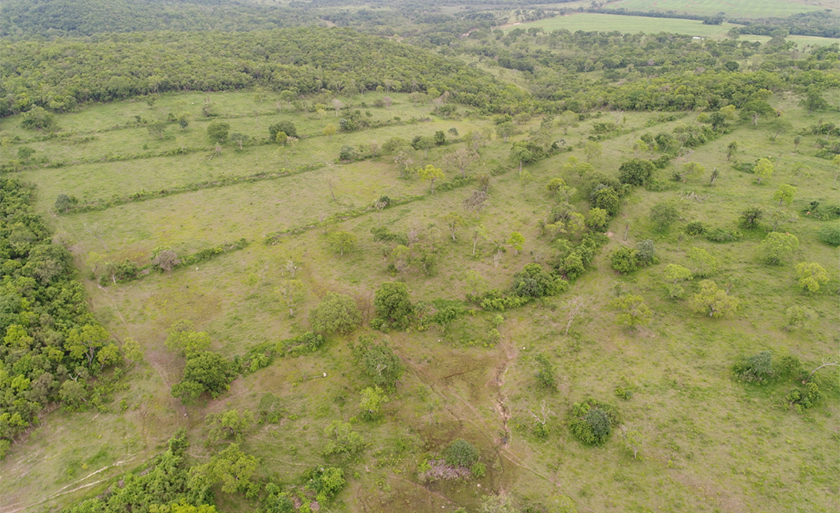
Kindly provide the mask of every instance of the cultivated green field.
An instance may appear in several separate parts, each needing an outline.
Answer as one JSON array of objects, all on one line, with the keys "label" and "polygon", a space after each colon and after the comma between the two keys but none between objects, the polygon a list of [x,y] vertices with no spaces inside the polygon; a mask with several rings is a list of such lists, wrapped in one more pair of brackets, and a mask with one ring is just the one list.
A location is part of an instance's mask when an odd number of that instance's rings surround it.
[{"label": "cultivated green field", "polygon": [[631,0],[620,0],[609,4],[609,8],[623,8],[634,11],[670,11],[701,15],[713,15],[722,12],[731,17],[757,18],[766,17],[783,17],[798,13],[814,11],[827,8],[838,8],[837,1],[809,2],[802,2],[790,0]]},{"label": "cultivated green field", "polygon": [[[603,154],[590,159],[595,169],[614,177],[621,162],[638,155],[633,146],[643,133],[655,134],[698,122],[696,113],[657,124],[658,113],[600,113],[552,136],[574,148],[526,167],[522,177],[509,157],[510,141],[486,140],[468,176],[493,172],[487,207],[478,218],[461,207],[475,185],[434,192],[416,176],[402,179],[391,155],[346,164],[336,160],[341,148],[446,131],[448,144],[411,155],[417,165],[440,165],[449,181],[460,173],[444,160],[467,132],[495,127],[490,117],[439,118],[428,102],[411,103],[406,95],[395,95],[391,108],[369,108],[373,119],[430,120],[326,137],[319,132],[336,116],[272,109],[276,98],[245,93],[165,94],[152,106],[137,101],[98,105],[56,118],[71,138],[11,143],[6,160],[24,144],[36,150],[35,157],[66,160],[189,146],[199,148],[189,154],[27,169],[19,175],[39,184],[39,209],[72,251],[96,317],[117,339],[135,338],[146,352],[108,412],[52,413],[0,463],[0,511],[50,511],[103,491],[107,480],[157,454],[178,426],[187,428],[193,443],[188,454],[200,463],[207,460],[205,416],[232,408],[255,410],[266,391],[282,397],[283,421],[252,428],[242,448],[262,459],[257,475],[291,484],[307,469],[323,464],[324,427],[334,420],[349,420],[370,446],[357,460],[342,461],[349,484],[329,511],[476,511],[483,493],[505,491],[531,504],[562,494],[573,499],[579,511],[745,512],[796,511],[830,512],[836,509],[840,468],[837,458],[840,384],[829,368],[822,383],[827,397],[815,408],[797,414],[783,400],[795,383],[785,382],[763,387],[733,381],[731,369],[737,358],[765,350],[798,356],[809,370],[837,354],[837,250],[817,241],[822,222],[801,215],[785,228],[799,238],[802,246],[779,267],[761,264],[759,247],[766,230],[745,230],[741,241],[719,244],[684,234],[685,224],[699,219],[710,226],[737,230],[740,211],[749,206],[775,207],[775,188],[786,182],[798,187],[790,210],[801,213],[812,200],[836,204],[838,188],[831,162],[815,157],[818,136],[805,135],[794,149],[793,135],[819,120],[806,114],[792,95],[770,100],[794,127],[771,142],[768,124],[731,121],[736,130],[688,152],[654,175],[662,190],[636,189],[626,198],[592,267],[565,293],[499,314],[474,309],[444,329],[384,333],[363,329],[347,337],[333,337],[315,354],[277,359],[271,366],[236,380],[222,397],[185,408],[169,392],[182,373],[183,359],[164,347],[165,331],[176,320],[189,319],[212,336],[211,349],[231,358],[258,344],[300,334],[308,329],[307,311],[330,291],[351,294],[370,321],[374,291],[385,281],[408,283],[413,301],[461,301],[472,286],[470,270],[483,276],[482,288],[505,288],[526,263],[549,263],[559,247],[538,228],[555,203],[544,187],[555,176],[582,191],[585,180],[561,169],[570,156],[586,161],[581,149],[598,121],[616,122],[621,130],[602,141]],[[714,280],[742,302],[738,313],[718,320],[690,311],[686,300],[670,300],[662,273],[666,264],[690,265],[686,252],[703,247],[719,261]],[[349,346],[362,334],[389,341],[408,369],[379,421],[359,421],[359,391],[370,384],[350,357]],[[186,268],[105,287],[89,276],[97,259],[147,263],[156,247],[167,246],[184,255],[243,237],[252,242],[247,248]],[[92,200],[301,165],[323,166],[288,177],[188,192],[87,213],[57,214],[51,206],[60,193]],[[572,404],[590,396],[612,404],[643,442],[636,460],[617,431],[603,448],[586,447],[572,437],[565,425]],[[304,136],[293,147],[262,143],[239,149],[227,144],[218,156],[208,142],[198,108],[208,96],[235,130],[263,139],[274,120],[292,120]],[[480,479],[422,483],[417,478],[417,465],[458,437],[477,445],[488,472]],[[429,277],[414,266],[392,277],[385,269],[392,261],[369,233],[381,225],[396,233],[415,233],[419,244],[433,244],[438,257],[437,271]],[[625,276],[610,269],[610,253],[645,239],[653,240],[660,263]],[[636,331],[619,326],[610,303],[619,291],[641,295],[654,313],[651,324]],[[171,124],[164,140],[131,123],[135,116],[152,118],[186,106],[195,117],[185,131]],[[290,276],[283,267],[290,258],[297,262],[306,293],[293,318],[279,302],[277,287]],[[817,262],[828,270],[830,280],[817,295],[804,295],[796,281],[795,262]],[[757,186],[754,175],[733,169],[725,153],[734,140],[740,163],[771,156],[777,173]],[[647,217],[652,205],[666,200],[679,206],[680,219],[669,231],[655,231]],[[366,207],[383,195],[412,201],[321,226],[318,217]],[[328,248],[326,231],[345,230],[358,235],[358,248],[341,257]],[[806,330],[784,331],[786,308],[804,305],[818,314]],[[559,390],[548,393],[534,379],[539,354],[555,364]],[[218,511],[253,511],[254,505],[238,495],[217,493]],[[670,181],[671,172],[689,161],[704,165],[706,174],[683,182]],[[441,216],[459,211],[467,222],[453,242]],[[35,138],[14,117],[0,121],[0,129],[26,140]],[[534,435],[535,417],[544,405],[550,434],[545,440]],[[525,249],[517,256],[504,242],[513,230],[525,235]],[[296,227],[305,230],[264,246],[263,235]],[[518,141],[543,120],[535,117],[518,125]],[[344,99],[354,109],[383,95]],[[585,305],[569,325],[570,299]],[[585,213],[588,198],[577,193],[570,202]],[[484,228],[473,259],[473,229]],[[627,401],[616,397],[616,387],[633,390]],[[706,184],[714,167],[721,173],[713,188]],[[86,134],[95,139],[80,145],[71,141]],[[697,279],[685,284],[690,295],[698,290]],[[578,15],[564,19],[608,18],[601,15]],[[639,18],[621,17],[622,26]],[[501,340],[489,335],[497,325]]]}]

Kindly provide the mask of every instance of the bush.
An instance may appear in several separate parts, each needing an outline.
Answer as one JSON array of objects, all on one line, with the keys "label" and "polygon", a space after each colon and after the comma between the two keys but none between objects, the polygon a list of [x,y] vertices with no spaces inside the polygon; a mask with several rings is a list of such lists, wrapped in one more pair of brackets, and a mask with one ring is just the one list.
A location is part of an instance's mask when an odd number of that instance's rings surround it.
[{"label": "bush", "polygon": [[637,269],[637,250],[627,247],[622,247],[612,253],[610,259],[612,268],[621,273],[629,273]]},{"label": "bush", "polygon": [[721,228],[716,228],[705,233],[705,238],[710,241],[720,243],[732,242],[740,240],[743,235],[738,230],[729,230]]},{"label": "bush", "polygon": [[297,138],[299,137],[294,123],[288,120],[283,120],[269,126],[270,141],[276,141],[276,137],[278,132],[283,132],[289,137],[293,137]]},{"label": "bush", "polygon": [[679,212],[676,206],[667,202],[655,204],[651,209],[649,215],[650,220],[654,225],[656,230],[661,231],[665,231],[680,217]]},{"label": "bush", "polygon": [[694,236],[701,235],[706,232],[706,227],[702,222],[698,221],[693,221],[688,223],[685,228],[685,232],[689,235]]},{"label": "bush", "polygon": [[458,439],[448,446],[443,454],[445,460],[448,465],[468,468],[477,463],[479,458],[479,452],[477,448],[467,441],[462,439]]},{"label": "bush", "polygon": [[617,412],[610,406],[590,398],[583,402],[573,404],[569,426],[572,434],[582,442],[588,445],[603,445],[608,439],[613,429],[619,422]]},{"label": "bush", "polygon": [[818,233],[819,240],[824,243],[834,246],[840,246],[840,225],[833,225],[831,226],[825,226],[820,229]]},{"label": "bush", "polygon": [[796,389],[792,390],[785,398],[788,403],[800,410],[810,408],[816,405],[824,396],[817,384],[813,382],[810,382],[805,385],[805,390]]},{"label": "bush", "polygon": [[765,384],[775,376],[772,364],[772,354],[768,351],[762,351],[762,352],[738,362],[734,365],[733,370],[736,376],[739,380],[761,384]]},{"label": "bush", "polygon": [[538,365],[538,369],[535,376],[538,384],[541,387],[553,391],[557,391],[556,378],[553,364],[543,355],[541,354],[535,357],[535,361]]},{"label": "bush", "polygon": [[329,334],[335,333],[340,334],[348,334],[357,328],[362,323],[362,316],[354,300],[349,296],[330,292],[320,304],[310,312],[310,322],[314,331]]},{"label": "bush", "polygon": [[622,163],[619,169],[619,181],[624,184],[643,186],[650,178],[655,168],[654,164],[648,160],[635,158],[623,163]]},{"label": "bush", "polygon": [[413,317],[414,310],[409,297],[408,287],[405,283],[391,282],[385,282],[375,293],[374,306],[377,318],[402,331],[407,328]]}]

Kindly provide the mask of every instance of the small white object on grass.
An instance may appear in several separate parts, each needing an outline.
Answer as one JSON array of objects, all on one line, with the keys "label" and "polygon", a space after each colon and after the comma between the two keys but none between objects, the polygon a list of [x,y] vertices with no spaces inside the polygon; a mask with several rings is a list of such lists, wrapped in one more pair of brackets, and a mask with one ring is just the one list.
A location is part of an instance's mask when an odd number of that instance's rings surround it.
[{"label": "small white object on grass", "polygon": [[327,373],[323,373],[323,377],[326,378],[327,377]]}]

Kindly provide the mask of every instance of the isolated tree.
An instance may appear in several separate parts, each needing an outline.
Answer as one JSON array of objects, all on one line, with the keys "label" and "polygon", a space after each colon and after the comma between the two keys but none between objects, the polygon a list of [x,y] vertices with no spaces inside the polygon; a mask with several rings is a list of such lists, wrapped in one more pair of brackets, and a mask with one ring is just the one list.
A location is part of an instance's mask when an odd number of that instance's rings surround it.
[{"label": "isolated tree", "polygon": [[346,252],[352,251],[356,246],[358,240],[355,234],[345,231],[332,232],[328,237],[328,243],[331,248],[342,256]]},{"label": "isolated tree", "polygon": [[514,250],[514,255],[518,255],[518,254],[523,248],[525,242],[525,238],[521,233],[517,232],[512,232],[510,236],[507,241],[507,244],[511,246]]},{"label": "isolated tree", "polygon": [[384,392],[378,385],[374,387],[367,387],[362,390],[360,403],[359,406],[362,413],[362,417],[371,420],[379,418],[381,406],[389,400],[388,396]]},{"label": "isolated tree", "polygon": [[738,298],[728,295],[726,290],[718,288],[717,284],[711,280],[704,280],[699,283],[700,291],[691,298],[689,303],[692,309],[699,313],[708,314],[709,317],[720,318],[735,312],[739,304]]},{"label": "isolated tree", "polygon": [[153,259],[152,264],[158,267],[163,271],[170,273],[176,267],[180,264],[180,260],[174,251],[167,249],[157,253]]},{"label": "isolated tree", "polygon": [[547,190],[551,193],[552,197],[556,197],[558,193],[569,189],[569,188],[565,181],[561,178],[552,178],[546,186],[546,190]]},{"label": "isolated tree", "polygon": [[299,268],[293,259],[289,259],[286,263],[284,267],[286,271],[290,273],[292,279],[295,279],[296,272]]},{"label": "isolated tree", "polygon": [[419,176],[422,180],[430,182],[430,194],[433,194],[434,190],[433,188],[435,180],[444,178],[444,173],[440,168],[436,168],[430,164],[422,168],[418,168],[417,172]]},{"label": "isolated tree", "polygon": [[255,456],[244,454],[237,443],[232,443],[223,450],[212,457],[209,463],[190,468],[190,481],[201,479],[212,485],[220,484],[222,492],[231,494],[239,492],[247,492],[253,484],[251,480],[259,465],[259,461]]},{"label": "isolated tree", "polygon": [[424,160],[427,157],[429,149],[433,148],[436,144],[434,138],[427,136],[422,136],[413,145],[416,150],[423,150],[423,156]]},{"label": "isolated tree", "polygon": [[337,132],[337,128],[334,124],[330,123],[323,128],[323,135],[327,136],[332,140],[333,135]]},{"label": "isolated tree", "polygon": [[18,159],[25,163],[27,163],[30,159],[37,151],[27,146],[22,146],[18,148],[17,155]]},{"label": "isolated tree", "polygon": [[692,247],[688,253],[688,257],[691,262],[691,271],[694,276],[699,277],[707,277],[716,273],[718,265],[717,259],[704,249],[695,247]]},{"label": "isolated tree", "polygon": [[254,424],[254,416],[250,410],[243,410],[241,414],[236,408],[222,412],[209,414],[204,422],[210,427],[207,437],[208,441],[213,442],[217,442],[223,440],[234,440],[240,443],[244,437],[244,433]]},{"label": "isolated tree", "polygon": [[324,455],[338,454],[350,456],[361,451],[366,445],[362,436],[353,430],[350,423],[339,421],[334,421],[324,430],[324,435],[327,439],[324,449]]},{"label": "isolated tree", "polygon": [[166,121],[161,120],[149,124],[147,127],[149,134],[159,139],[163,139],[167,126]]},{"label": "isolated tree", "polygon": [[140,361],[144,358],[144,354],[138,342],[130,337],[126,337],[121,348],[124,358],[129,361],[135,363]]},{"label": "isolated tree", "polygon": [[228,123],[217,120],[213,120],[208,125],[206,130],[209,139],[215,143],[224,143],[228,138],[230,127]]},{"label": "isolated tree", "polygon": [[182,381],[173,386],[171,392],[173,396],[180,399],[185,404],[193,404],[203,393],[208,392],[215,399],[229,388],[230,383],[237,373],[232,364],[217,353],[206,351],[188,354]]},{"label": "isolated tree", "polygon": [[289,280],[284,280],[277,289],[278,294],[283,304],[289,311],[289,317],[293,317],[296,305],[303,300],[304,285],[300,280],[293,279]]},{"label": "isolated tree", "polygon": [[167,339],[164,341],[167,348],[182,355],[188,355],[205,350],[209,347],[211,342],[209,334],[205,332],[195,332],[193,321],[185,320],[179,320],[172,324],[167,330]]},{"label": "isolated tree", "polygon": [[626,294],[617,298],[611,302],[611,307],[617,311],[617,323],[624,325],[636,330],[640,326],[649,324],[652,317],[652,312],[646,304],[641,296]]},{"label": "isolated tree", "polygon": [[622,425],[621,428],[622,436],[624,440],[626,448],[632,453],[635,460],[642,445],[642,436],[640,432],[632,427]]},{"label": "isolated tree", "polygon": [[774,232],[777,231],[781,231],[781,229],[785,224],[796,222],[799,218],[797,213],[788,209],[780,208],[776,208],[767,216],[767,220],[770,226],[770,231]]},{"label": "isolated tree", "polygon": [[794,331],[798,329],[802,329],[809,330],[812,323],[817,317],[817,313],[809,308],[796,305],[786,309],[785,313],[786,319],[786,325],[782,328],[787,331]]},{"label": "isolated tree", "polygon": [[811,262],[802,262],[796,265],[796,272],[799,279],[799,283],[806,293],[815,294],[820,289],[820,285],[828,282],[828,275],[826,270],[817,263]]},{"label": "isolated tree", "polygon": [[748,229],[754,229],[758,227],[759,223],[763,216],[763,210],[758,207],[750,207],[743,211],[739,219],[741,227]]},{"label": "isolated tree", "polygon": [[680,216],[676,206],[671,203],[665,202],[656,204],[652,207],[649,216],[657,231],[666,231],[674,222],[678,220]]},{"label": "isolated tree", "polygon": [[510,151],[510,159],[514,162],[518,162],[520,176],[522,174],[523,162],[527,163],[534,160],[534,155],[528,146],[515,142]]},{"label": "isolated tree", "polygon": [[456,234],[459,228],[463,227],[465,223],[462,217],[458,214],[454,212],[450,212],[442,217],[442,220],[445,224],[447,228],[450,232],[453,242],[457,241],[456,240]]},{"label": "isolated tree", "polygon": [[467,147],[461,147],[447,154],[444,158],[446,162],[460,170],[463,178],[466,178],[466,169],[478,158],[478,154],[473,150]]},{"label": "isolated tree", "polygon": [[397,383],[404,372],[405,367],[401,360],[390,347],[384,344],[373,344],[365,337],[360,337],[360,344],[353,348],[353,352],[364,373],[372,379],[374,383],[389,391],[394,391]]},{"label": "isolated tree", "polygon": [[769,265],[779,265],[784,257],[798,249],[799,241],[797,237],[789,233],[773,232],[769,232],[760,245],[760,254],[765,263]]},{"label": "isolated tree", "polygon": [[350,296],[329,292],[319,305],[310,312],[310,322],[314,331],[326,334],[349,334],[362,323],[362,316],[354,300]]},{"label": "isolated tree", "polygon": [[683,165],[682,170],[674,172],[675,181],[686,181],[691,178],[697,178],[705,174],[705,167],[695,162],[690,162]]},{"label": "isolated tree", "polygon": [[414,308],[410,300],[408,288],[405,283],[393,282],[386,282],[381,285],[379,289],[375,292],[374,307],[377,318],[382,320],[397,329],[403,330],[408,327],[413,317],[414,312]]},{"label": "isolated tree", "polygon": [[796,191],[796,187],[786,184],[781,184],[777,190],[774,194],[774,199],[780,200],[779,201],[778,207],[781,207],[783,202],[789,207],[792,202]]},{"label": "isolated tree", "polygon": [[773,174],[775,170],[772,163],[769,159],[763,158],[759,159],[753,169],[753,172],[757,178],[757,183],[761,184],[762,179],[769,179]]},{"label": "isolated tree", "polygon": [[470,196],[463,201],[463,205],[466,210],[475,212],[478,219],[480,217],[480,213],[485,207],[488,196],[486,192],[481,190],[476,190],[472,192]]},{"label": "isolated tree", "polygon": [[340,100],[336,99],[332,99],[332,105],[334,109],[335,113],[335,117],[337,117],[340,109],[343,108],[343,104]]},{"label": "isolated tree", "polygon": [[503,495],[486,495],[481,498],[481,504],[478,513],[518,513],[518,511],[515,507],[511,498],[507,495],[501,494]]},{"label": "isolated tree", "polygon": [[393,261],[394,266],[398,272],[404,271],[408,266],[410,262],[411,250],[407,246],[399,244],[391,251],[390,257]]},{"label": "isolated tree", "polygon": [[274,141],[282,146],[285,146],[288,141],[289,137],[288,136],[285,132],[281,131],[278,131],[275,136]]},{"label": "isolated tree", "polygon": [[182,130],[187,130],[185,129],[189,126],[190,118],[191,120],[191,116],[190,114],[186,112],[182,112],[178,117],[177,119],[179,126]]},{"label": "isolated tree", "polygon": [[691,271],[687,268],[676,264],[668,264],[664,270],[664,279],[669,282],[667,286],[668,293],[671,298],[680,298],[684,296],[685,290],[678,282],[691,279],[692,275]]},{"label": "isolated tree", "polygon": [[780,118],[776,118],[770,123],[769,127],[773,134],[770,140],[775,142],[778,136],[789,131],[793,129],[792,124],[788,121],[784,119]]},{"label": "isolated tree", "polygon": [[448,465],[458,467],[464,467],[468,468],[479,461],[480,453],[474,445],[463,439],[456,439],[442,452],[445,460]]},{"label": "isolated tree", "polygon": [[277,133],[283,132],[289,137],[299,137],[297,132],[296,125],[292,121],[288,120],[281,120],[276,123],[269,126],[269,137],[271,141],[277,141]]},{"label": "isolated tree", "polygon": [[603,148],[601,144],[597,142],[593,141],[587,141],[584,146],[583,151],[587,159],[587,161],[591,161],[591,159],[600,156],[603,152]]},{"label": "isolated tree", "polygon": [[731,160],[732,156],[736,154],[739,146],[738,145],[737,141],[732,141],[727,147],[727,160]]}]

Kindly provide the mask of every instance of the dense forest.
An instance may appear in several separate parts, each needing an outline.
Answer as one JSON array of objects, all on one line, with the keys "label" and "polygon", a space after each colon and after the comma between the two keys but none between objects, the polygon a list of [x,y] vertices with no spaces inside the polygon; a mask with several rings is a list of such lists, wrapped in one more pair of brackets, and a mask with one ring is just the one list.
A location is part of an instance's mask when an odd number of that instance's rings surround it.
[{"label": "dense forest", "polygon": [[[788,36],[838,37],[835,11],[747,19],[613,9],[609,5],[543,5],[520,0],[322,0],[285,2],[209,0],[9,0],[0,6],[0,470],[0,511],[187,513],[442,510],[463,513],[573,513],[585,511],[832,511],[840,468],[835,457],[840,371],[837,349],[840,137],[840,44],[826,39],[805,47]],[[526,23],[573,11],[650,18],[651,30],[643,32],[548,30]],[[656,19],[738,24],[708,38],[660,31]]]}]

